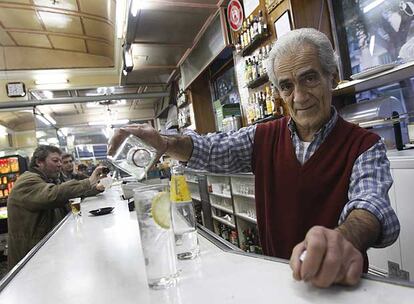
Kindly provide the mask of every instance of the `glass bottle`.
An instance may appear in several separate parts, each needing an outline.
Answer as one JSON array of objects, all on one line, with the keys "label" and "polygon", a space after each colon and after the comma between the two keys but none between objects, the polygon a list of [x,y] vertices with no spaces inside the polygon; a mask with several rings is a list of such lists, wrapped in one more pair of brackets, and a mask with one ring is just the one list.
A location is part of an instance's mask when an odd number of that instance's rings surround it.
[{"label": "glass bottle", "polygon": [[177,163],[172,166],[171,173],[170,195],[172,215],[175,238],[175,247],[178,260],[179,259],[192,259],[198,256],[199,252],[199,246],[196,227],[196,220],[194,207],[184,173],[184,166],[178,163]]}]

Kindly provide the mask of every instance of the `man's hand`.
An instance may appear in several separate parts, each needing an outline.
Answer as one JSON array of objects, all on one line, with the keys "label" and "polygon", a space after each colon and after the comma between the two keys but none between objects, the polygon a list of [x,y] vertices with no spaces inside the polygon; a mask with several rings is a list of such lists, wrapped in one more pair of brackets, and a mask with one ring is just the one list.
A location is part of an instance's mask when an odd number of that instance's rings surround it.
[{"label": "man's hand", "polygon": [[[363,258],[361,253],[338,231],[319,226],[315,226],[310,229],[306,235],[305,240],[294,247],[290,260],[290,265],[293,271],[293,276],[295,280],[302,280],[310,282],[315,286],[325,288],[333,284],[354,285],[358,283],[362,274],[363,264]],[[306,257],[302,263],[299,258],[304,250],[307,250]]]},{"label": "man's hand", "polygon": [[167,148],[167,139],[161,136],[159,132],[154,129],[151,125],[147,124],[133,124],[117,130],[114,135],[111,139],[109,145],[108,154],[113,156],[118,148],[127,137],[131,134],[143,140],[147,144],[155,149],[161,155],[166,152]]},{"label": "man's hand", "polygon": [[93,172],[89,178],[90,184],[93,186],[95,186],[101,178],[106,177],[106,174],[103,174],[103,169],[107,167],[104,166],[98,166]]}]

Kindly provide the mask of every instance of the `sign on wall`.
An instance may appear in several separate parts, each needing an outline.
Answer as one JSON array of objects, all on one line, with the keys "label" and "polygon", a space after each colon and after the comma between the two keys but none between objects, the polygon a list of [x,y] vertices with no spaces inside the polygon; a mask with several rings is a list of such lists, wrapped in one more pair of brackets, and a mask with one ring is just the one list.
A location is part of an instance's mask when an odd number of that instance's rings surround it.
[{"label": "sign on wall", "polygon": [[233,31],[238,31],[241,29],[244,17],[243,14],[243,9],[241,3],[237,0],[231,0],[228,5],[227,10],[227,17],[230,27]]}]

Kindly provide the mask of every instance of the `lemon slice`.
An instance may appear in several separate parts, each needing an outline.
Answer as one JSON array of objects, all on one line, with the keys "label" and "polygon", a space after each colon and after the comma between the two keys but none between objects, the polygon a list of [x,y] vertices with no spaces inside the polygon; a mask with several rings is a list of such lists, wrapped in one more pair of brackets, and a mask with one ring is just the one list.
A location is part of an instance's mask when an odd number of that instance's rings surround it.
[{"label": "lemon slice", "polygon": [[170,228],[171,223],[170,208],[170,203],[169,196],[168,192],[160,192],[153,198],[151,208],[151,214],[154,220],[157,224],[163,228],[167,229]]}]

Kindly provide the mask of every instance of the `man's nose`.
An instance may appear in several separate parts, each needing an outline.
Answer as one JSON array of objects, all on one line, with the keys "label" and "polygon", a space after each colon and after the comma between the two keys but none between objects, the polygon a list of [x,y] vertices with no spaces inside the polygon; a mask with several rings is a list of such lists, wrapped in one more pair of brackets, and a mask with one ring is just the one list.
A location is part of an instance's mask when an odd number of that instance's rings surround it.
[{"label": "man's nose", "polygon": [[308,93],[305,87],[300,85],[295,85],[293,94],[294,102],[301,102],[306,101],[308,97]]}]

